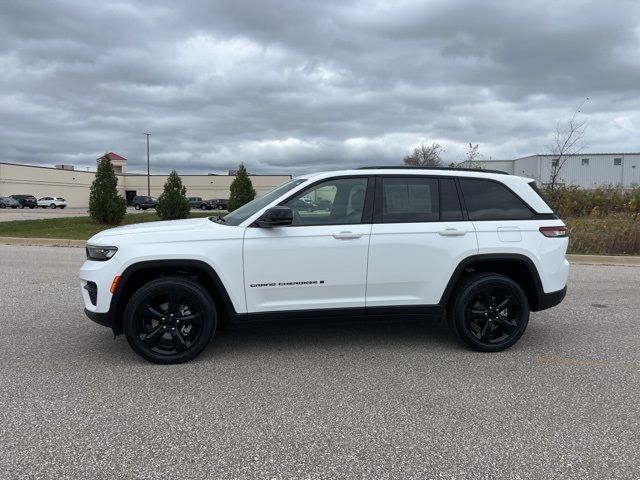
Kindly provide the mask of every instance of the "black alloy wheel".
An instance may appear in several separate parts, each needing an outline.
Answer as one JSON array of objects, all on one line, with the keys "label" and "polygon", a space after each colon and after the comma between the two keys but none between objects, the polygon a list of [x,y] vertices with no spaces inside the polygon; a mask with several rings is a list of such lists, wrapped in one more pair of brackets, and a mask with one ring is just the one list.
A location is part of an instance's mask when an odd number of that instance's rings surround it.
[{"label": "black alloy wheel", "polygon": [[147,283],[133,295],[126,308],[124,318],[124,329],[127,340],[136,353],[151,362],[163,364],[181,363],[196,357],[209,343],[216,328],[216,313],[212,299],[202,286],[191,280],[179,277],[166,277]]},{"label": "black alloy wheel", "polygon": [[453,331],[468,345],[477,350],[491,352],[499,351],[509,348],[518,341],[526,329],[529,317],[529,303],[526,295],[520,286],[509,277],[495,274],[478,273],[472,275],[461,284],[458,296],[454,300],[449,312],[449,324]]}]

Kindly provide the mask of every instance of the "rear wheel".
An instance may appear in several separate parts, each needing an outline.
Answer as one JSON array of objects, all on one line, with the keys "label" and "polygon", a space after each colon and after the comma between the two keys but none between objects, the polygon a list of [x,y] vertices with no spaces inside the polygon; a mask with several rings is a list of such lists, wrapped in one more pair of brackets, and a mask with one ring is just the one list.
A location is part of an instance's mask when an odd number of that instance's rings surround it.
[{"label": "rear wheel", "polygon": [[458,294],[453,300],[448,312],[448,323],[453,332],[469,346],[479,351],[496,352],[509,348],[518,341],[526,329],[529,318],[529,303],[526,295],[520,286],[510,278],[502,275],[486,273],[476,273],[465,279],[458,289]]},{"label": "rear wheel", "polygon": [[0,208],[2,209],[6,208],[6,205],[4,203],[0,203]]},{"label": "rear wheel", "polygon": [[134,206],[135,210],[140,210],[141,208],[139,204],[135,204]]},{"label": "rear wheel", "polygon": [[57,208],[56,207],[56,204],[52,203],[51,205],[50,203],[50,207],[53,209]]},{"label": "rear wheel", "polygon": [[140,288],[131,298],[124,312],[124,332],[128,342],[135,352],[152,363],[166,364],[182,363],[192,359],[204,350],[209,343],[214,333],[217,321],[215,308],[211,297],[198,283],[179,277],[167,277],[152,281]]},{"label": "rear wheel", "polygon": [[201,210],[207,210],[207,206],[206,204],[202,204],[200,207]]}]

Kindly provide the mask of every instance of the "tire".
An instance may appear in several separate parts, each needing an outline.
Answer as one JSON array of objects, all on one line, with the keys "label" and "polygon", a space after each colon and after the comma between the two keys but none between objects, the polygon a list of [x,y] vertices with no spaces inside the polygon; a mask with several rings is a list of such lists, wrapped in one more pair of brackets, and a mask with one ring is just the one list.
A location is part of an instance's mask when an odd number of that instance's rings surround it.
[{"label": "tire", "polygon": [[134,206],[135,210],[140,210],[141,208],[139,204],[135,204]]},{"label": "tire", "polygon": [[[201,285],[191,280],[180,277],[164,277],[152,281],[142,286],[130,299],[125,309],[123,322],[124,332],[128,342],[135,352],[148,361],[159,364],[173,364],[186,362],[194,358],[206,348],[214,334],[217,323],[217,316],[212,298]],[[187,322],[188,317],[193,323]]]},{"label": "tire", "polygon": [[220,210],[224,210],[225,209],[223,205],[218,205],[216,208]]},{"label": "tire", "polygon": [[145,211],[147,210],[147,207],[141,207],[142,210]]},{"label": "tire", "polygon": [[67,207],[63,205],[62,205],[58,208],[63,209]]},{"label": "tire", "polygon": [[6,207],[7,206],[3,203],[0,203],[0,209],[5,209]]},{"label": "tire", "polygon": [[207,206],[206,204],[202,204],[200,207],[201,210],[207,210]]},{"label": "tire", "polygon": [[57,208],[56,204],[52,203],[50,206],[52,209],[56,209]]},{"label": "tire", "polygon": [[458,292],[448,307],[447,318],[450,329],[467,345],[476,350],[486,352],[496,352],[504,350],[512,346],[521,338],[527,327],[529,318],[529,303],[526,295],[520,286],[510,278],[502,275],[487,273],[475,273],[466,278],[457,288]]},{"label": "tire", "polygon": [[30,209],[38,208],[36,206],[29,206],[29,210]]}]

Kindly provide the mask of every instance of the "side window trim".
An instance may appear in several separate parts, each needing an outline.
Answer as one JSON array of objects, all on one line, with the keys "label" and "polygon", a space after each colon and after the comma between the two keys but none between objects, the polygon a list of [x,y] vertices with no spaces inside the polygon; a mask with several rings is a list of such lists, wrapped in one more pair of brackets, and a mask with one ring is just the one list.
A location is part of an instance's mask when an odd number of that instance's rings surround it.
[{"label": "side window trim", "polygon": [[[277,204],[278,206],[282,206],[294,198],[305,195],[309,190],[314,189],[317,185],[331,181],[343,179],[367,179],[367,186],[365,194],[365,205],[364,203],[362,218],[359,224],[371,224],[374,207],[373,207],[375,187],[375,180],[374,176],[364,175],[359,175],[355,176],[351,175],[342,175],[340,176],[330,177],[319,180],[309,185],[305,188],[294,193],[288,196]],[[344,224],[319,223],[321,224],[289,225],[279,228],[293,228],[315,226],[339,226]]]},{"label": "side window trim", "polygon": [[462,209],[463,221],[469,221],[469,218],[466,204],[465,200],[460,183],[460,177],[456,177],[454,178],[460,204]]}]

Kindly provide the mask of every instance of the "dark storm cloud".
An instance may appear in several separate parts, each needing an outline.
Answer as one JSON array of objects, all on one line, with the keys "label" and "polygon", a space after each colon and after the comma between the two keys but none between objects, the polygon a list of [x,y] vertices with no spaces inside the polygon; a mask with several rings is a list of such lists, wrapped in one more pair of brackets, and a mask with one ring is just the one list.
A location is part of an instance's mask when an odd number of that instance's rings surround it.
[{"label": "dark storm cloud", "polygon": [[2,161],[42,164],[67,163],[89,166],[103,151],[112,150],[130,158],[130,169],[141,169],[145,159],[144,131],[151,131],[154,170],[189,172],[223,171],[245,161],[251,171],[292,173],[367,164],[398,163],[406,152],[421,141],[438,141],[446,147],[446,161],[459,161],[468,142],[479,143],[483,157],[508,158],[543,151],[558,120],[567,119],[585,97],[591,98],[582,111],[589,124],[587,139],[591,151],[638,151],[640,72],[640,11],[635,2],[379,2],[190,1],[186,2],[89,2],[79,1],[0,3],[0,153]]}]

